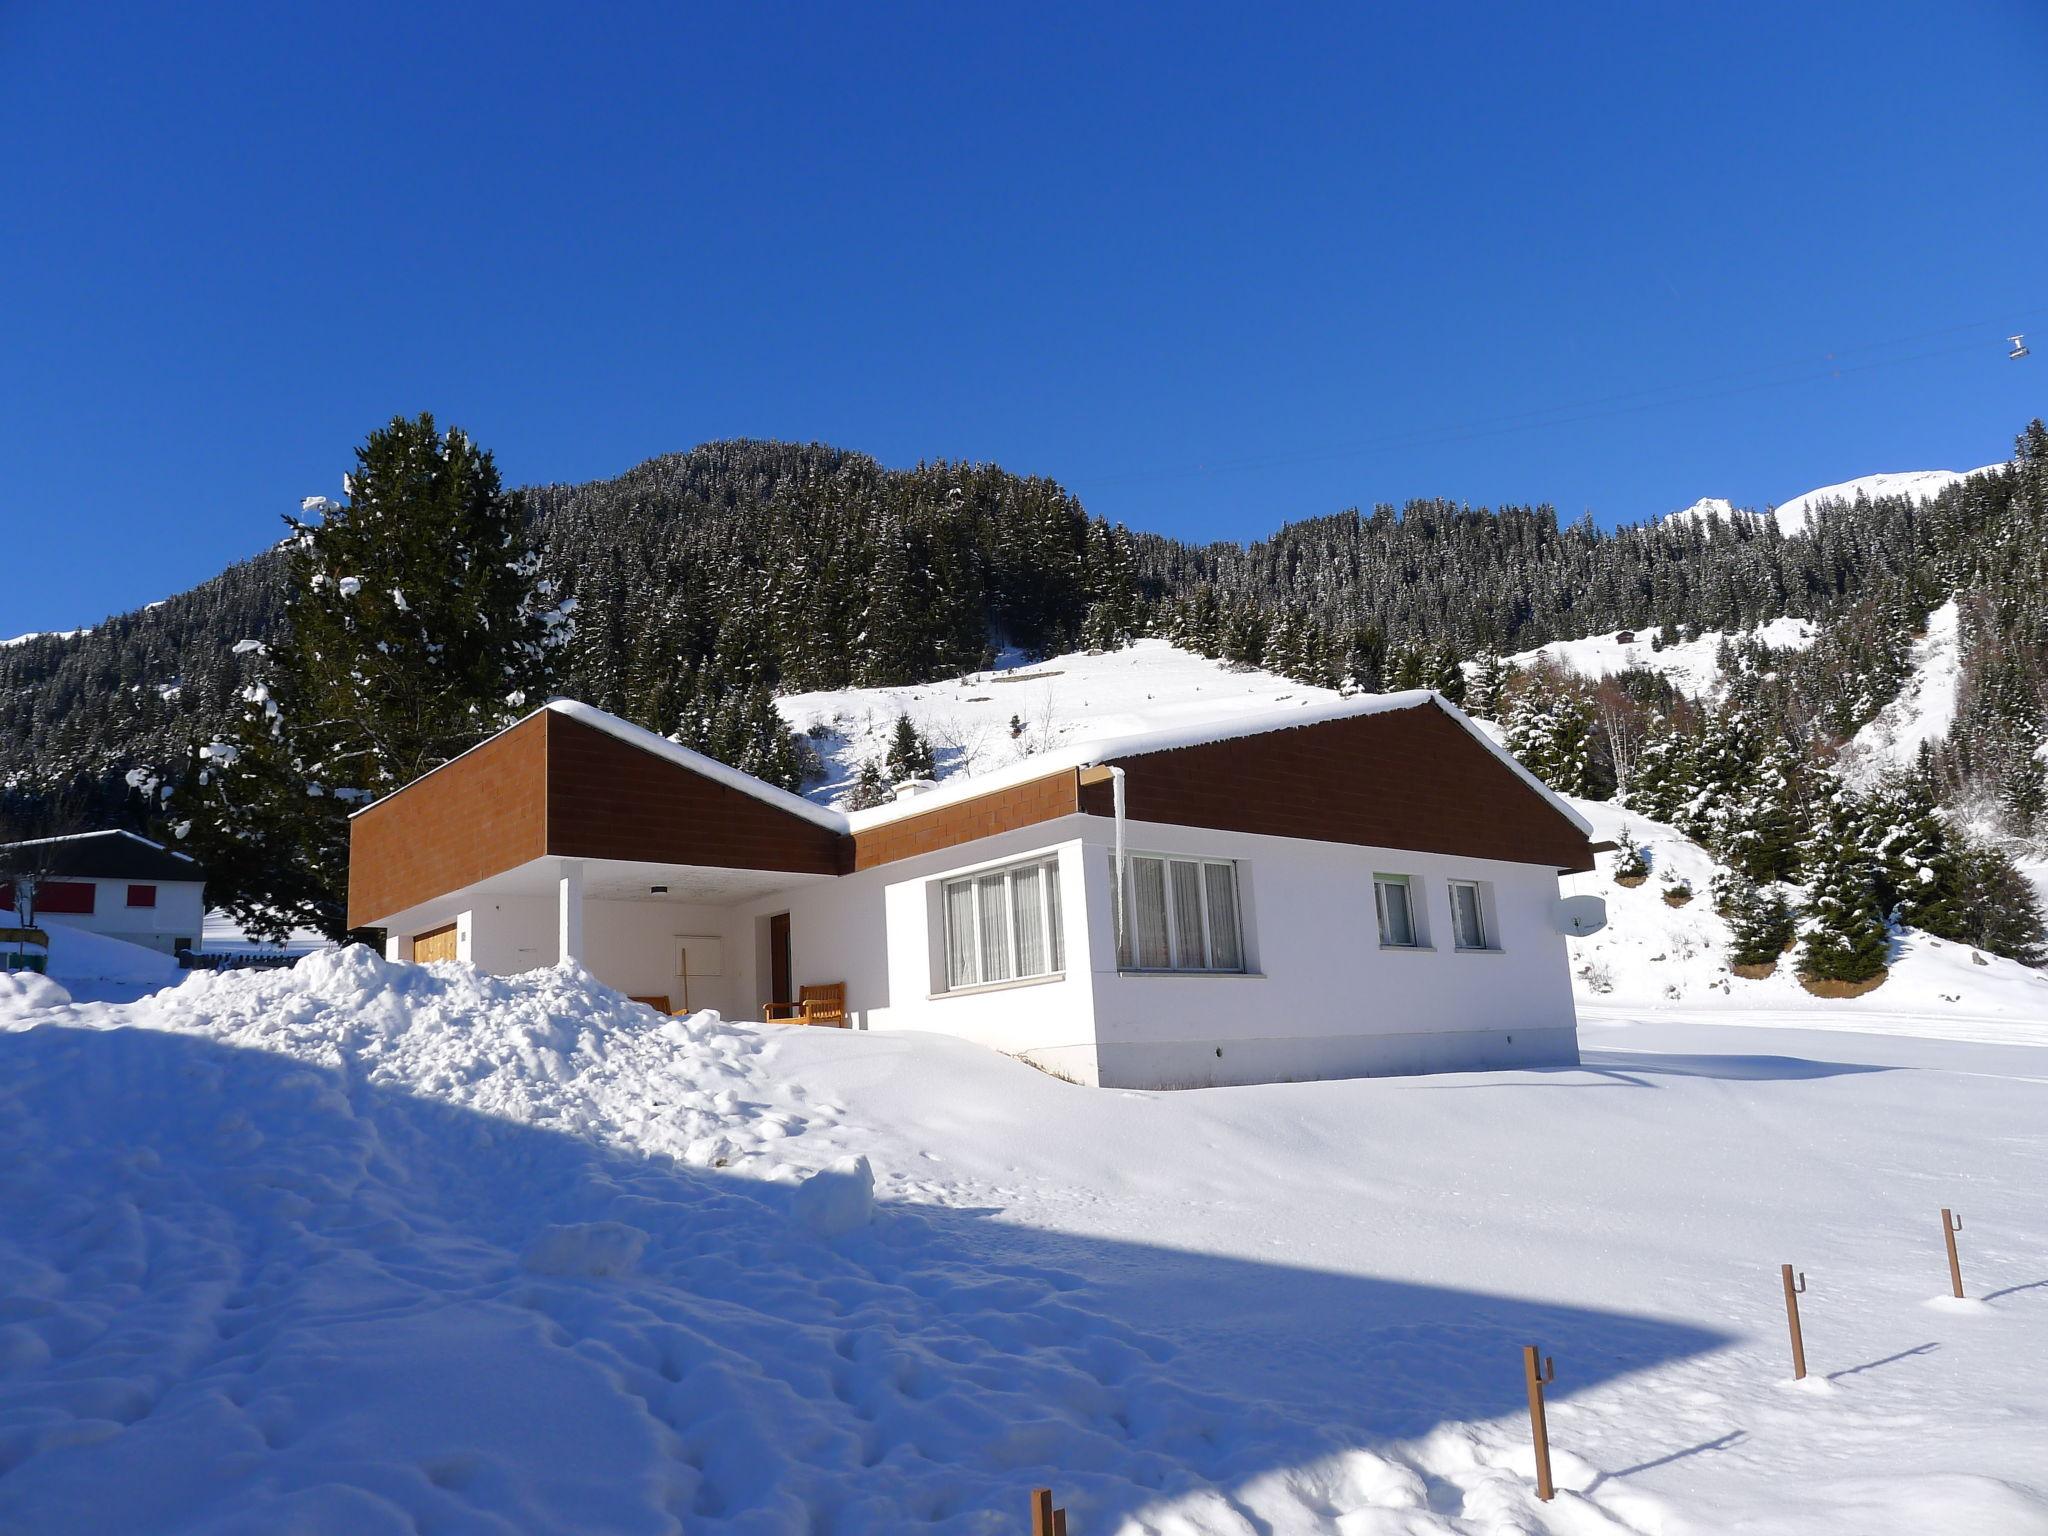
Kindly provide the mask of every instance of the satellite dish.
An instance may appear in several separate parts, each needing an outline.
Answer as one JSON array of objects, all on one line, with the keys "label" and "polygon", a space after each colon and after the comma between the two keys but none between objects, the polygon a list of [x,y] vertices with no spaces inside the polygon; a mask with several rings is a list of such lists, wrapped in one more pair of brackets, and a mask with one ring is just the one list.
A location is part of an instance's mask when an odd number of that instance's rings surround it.
[{"label": "satellite dish", "polygon": [[1554,925],[1558,931],[1570,937],[1585,937],[1597,932],[1607,925],[1607,909],[1604,899],[1596,895],[1576,895],[1559,899],[1553,909]]},{"label": "satellite dish", "polygon": [[2016,360],[2027,357],[2030,353],[2030,349],[2026,346],[2024,334],[2016,334],[2008,337],[2010,345],[2009,357]]}]

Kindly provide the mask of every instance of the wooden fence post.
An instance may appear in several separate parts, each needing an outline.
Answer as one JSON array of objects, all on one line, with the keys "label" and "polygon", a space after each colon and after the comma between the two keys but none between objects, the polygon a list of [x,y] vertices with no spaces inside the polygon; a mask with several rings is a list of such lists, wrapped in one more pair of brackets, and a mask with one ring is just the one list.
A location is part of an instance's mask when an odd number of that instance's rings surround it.
[{"label": "wooden fence post", "polygon": [[1549,1502],[1554,1496],[1544,1396],[1544,1388],[1555,1379],[1554,1359],[1540,1356],[1536,1346],[1526,1346],[1524,1350],[1525,1374],[1536,1463],[1537,1493],[1539,1500]]},{"label": "wooden fence post", "polygon": [[1781,1265],[1781,1270],[1796,1380],[1803,1380],[1807,1374],[1798,1302],[1797,1297],[1806,1291],[1806,1280],[1803,1272],[1799,1273],[1795,1284],[1793,1265]]},{"label": "wooden fence post", "polygon": [[1960,1217],[1952,1215],[1950,1208],[1942,1208],[1941,1215],[1953,1296],[1958,1299],[1963,1299],[1965,1295],[1960,1269],[1956,1237],[1962,1226]]}]

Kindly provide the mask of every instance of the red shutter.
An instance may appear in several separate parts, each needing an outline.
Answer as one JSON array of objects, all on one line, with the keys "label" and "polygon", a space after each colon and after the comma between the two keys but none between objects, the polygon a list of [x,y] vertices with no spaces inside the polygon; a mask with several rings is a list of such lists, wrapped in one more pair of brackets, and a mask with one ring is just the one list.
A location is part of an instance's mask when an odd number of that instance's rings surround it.
[{"label": "red shutter", "polygon": [[90,882],[62,881],[37,882],[34,892],[35,907],[39,913],[78,915],[89,915],[95,912],[95,885]]},{"label": "red shutter", "polygon": [[154,908],[157,904],[157,887],[153,884],[130,884],[127,888],[127,896],[126,905],[131,908]]}]

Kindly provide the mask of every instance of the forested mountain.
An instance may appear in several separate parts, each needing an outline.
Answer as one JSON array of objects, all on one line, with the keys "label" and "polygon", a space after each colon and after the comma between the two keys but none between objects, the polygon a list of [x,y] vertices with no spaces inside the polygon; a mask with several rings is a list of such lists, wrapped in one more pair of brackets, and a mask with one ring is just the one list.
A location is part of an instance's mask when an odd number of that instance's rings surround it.
[{"label": "forested mountain", "polygon": [[[760,706],[768,691],[916,681],[978,666],[1000,645],[1045,653],[1157,631],[1196,649],[1336,686],[1464,686],[1459,662],[1609,630],[1740,631],[1785,614],[1815,621],[1821,637],[1806,653],[1734,657],[1750,705],[1822,748],[1849,736],[1897,691],[1912,636],[1930,610],[1956,595],[1965,614],[1965,678],[1955,734],[1934,756],[1948,794],[1997,801],[2018,835],[2044,835],[2041,750],[2048,692],[2048,437],[2037,424],[2022,439],[2017,467],[1959,482],[1925,503],[1901,497],[1826,506],[1790,536],[1768,517],[1701,515],[1606,532],[1543,507],[1472,508],[1434,500],[1307,519],[1252,545],[1195,545],[1109,527],[1053,482],[983,465],[932,463],[892,472],[864,455],[824,447],[736,441],[654,459],[610,481],[532,488],[520,494],[547,576],[575,605],[576,630],[551,685],[661,730],[715,745],[720,718]],[[131,766],[167,764],[223,728],[254,661],[237,643],[273,638],[282,615],[283,561],[271,551],[189,592],[74,637],[41,637],[0,650],[0,780],[18,807],[68,792],[81,814],[142,818],[123,781]],[[1637,681],[1644,702],[1682,721],[1687,705]]]}]

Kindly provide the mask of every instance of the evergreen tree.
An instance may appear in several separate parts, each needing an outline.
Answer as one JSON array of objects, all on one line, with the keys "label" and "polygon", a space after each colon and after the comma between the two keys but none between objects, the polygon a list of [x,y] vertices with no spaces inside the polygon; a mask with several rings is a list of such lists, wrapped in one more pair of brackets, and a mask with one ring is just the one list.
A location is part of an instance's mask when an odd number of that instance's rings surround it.
[{"label": "evergreen tree", "polygon": [[528,545],[522,507],[503,492],[493,458],[457,429],[442,434],[424,414],[369,434],[346,481],[347,505],[309,498],[310,519],[289,518],[285,625],[243,696],[244,709],[227,739],[197,749],[171,801],[170,820],[209,869],[209,897],[257,932],[278,936],[299,925],[339,938],[346,933],[347,812],[437,767],[524,713],[545,686],[553,654],[570,626]]},{"label": "evergreen tree", "polygon": [[890,779],[898,784],[915,779],[936,779],[935,753],[929,742],[916,729],[907,714],[900,714],[896,723],[886,758],[887,771]]},{"label": "evergreen tree", "polygon": [[1879,975],[1888,963],[1888,932],[1874,899],[1868,859],[1858,842],[1852,820],[1837,807],[1821,822],[1803,850],[1802,860],[1809,877],[1808,898],[1801,923],[1800,974],[1805,980],[1821,982],[1863,983]]},{"label": "evergreen tree", "polygon": [[847,810],[865,809],[889,803],[893,797],[889,781],[880,764],[871,758],[861,763],[854,786],[845,796],[842,803]]},{"label": "evergreen tree", "polygon": [[1618,883],[1625,885],[1640,885],[1648,878],[1649,870],[1648,860],[1630,831],[1625,826],[1616,837],[1616,855],[1613,874]]},{"label": "evergreen tree", "polygon": [[1502,692],[1514,671],[1512,665],[1496,653],[1485,652],[1478,657],[1466,682],[1464,706],[1470,714],[1489,719],[1496,718],[1501,705]]}]

